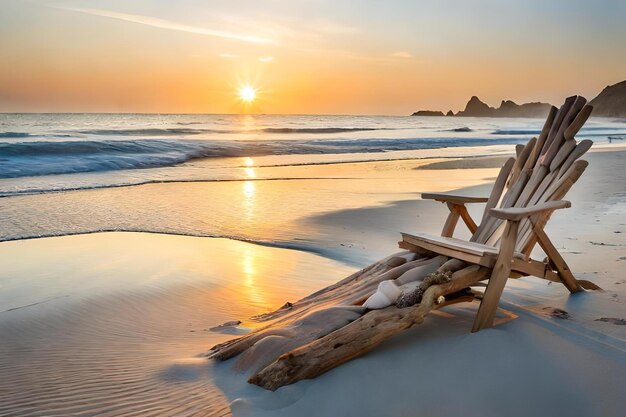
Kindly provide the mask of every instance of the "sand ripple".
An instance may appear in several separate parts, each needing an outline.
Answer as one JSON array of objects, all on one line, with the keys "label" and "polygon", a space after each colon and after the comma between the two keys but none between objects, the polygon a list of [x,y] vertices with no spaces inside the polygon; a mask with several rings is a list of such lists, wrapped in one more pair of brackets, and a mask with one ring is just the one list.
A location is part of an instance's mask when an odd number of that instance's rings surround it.
[{"label": "sand ripple", "polygon": [[0,416],[65,416],[70,415],[129,416],[186,415],[219,416],[230,415],[228,402],[211,381],[212,365],[204,359],[193,357],[215,341],[229,337],[203,330],[211,323],[206,323],[202,303],[207,296],[205,289],[186,287],[167,294],[137,294],[51,305],[43,305],[0,313]]}]

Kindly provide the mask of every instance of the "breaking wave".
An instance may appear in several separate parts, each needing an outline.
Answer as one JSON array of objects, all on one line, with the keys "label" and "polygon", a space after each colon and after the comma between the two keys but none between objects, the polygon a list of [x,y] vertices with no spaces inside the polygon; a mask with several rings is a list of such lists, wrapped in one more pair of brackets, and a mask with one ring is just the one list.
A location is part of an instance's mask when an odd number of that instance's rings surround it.
[{"label": "breaking wave", "polygon": [[0,138],[23,138],[28,137],[31,135],[29,133],[19,132],[0,132]]},{"label": "breaking wave", "polygon": [[250,141],[147,139],[128,140],[42,141],[7,143],[0,143],[0,178],[8,178],[85,172],[148,168],[169,166],[200,158],[261,156],[266,155],[364,153],[491,145],[519,143],[517,138],[486,139],[482,138],[413,138],[411,139],[332,139],[273,141],[268,140]]},{"label": "breaking wave", "polygon": [[325,134],[355,132],[383,130],[397,130],[390,128],[347,127],[346,128],[336,127],[302,128],[284,127],[269,127],[271,128],[249,129],[216,129],[194,128],[152,128],[130,129],[91,129],[78,131],[78,133],[87,135],[108,136],[162,136],[185,135],[194,135],[212,133],[226,134],[251,133],[298,134],[296,133],[317,134]]},{"label": "breaking wave", "polygon": [[537,135],[541,133],[541,131],[539,130],[512,130],[498,129],[492,132],[493,135]]}]

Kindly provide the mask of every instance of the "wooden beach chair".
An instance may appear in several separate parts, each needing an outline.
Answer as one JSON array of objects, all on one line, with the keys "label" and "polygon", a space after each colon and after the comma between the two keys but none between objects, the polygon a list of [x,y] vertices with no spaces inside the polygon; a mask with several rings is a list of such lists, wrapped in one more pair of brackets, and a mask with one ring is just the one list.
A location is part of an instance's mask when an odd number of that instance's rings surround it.
[{"label": "wooden beach chair", "polygon": [[[270,390],[308,378],[313,378],[345,362],[360,356],[401,331],[421,323],[430,311],[455,303],[474,300],[479,296],[469,288],[487,283],[472,328],[473,333],[493,325],[498,303],[508,278],[532,276],[564,284],[571,293],[589,289],[599,289],[593,283],[575,278],[565,261],[546,234],[544,228],[554,210],[570,207],[570,202],[562,200],[589,164],[580,158],[593,145],[589,139],[576,143],[575,137],[593,110],[582,96],[568,97],[560,110],[552,107],[540,135],[527,143],[516,147],[516,156],[507,160],[497,177],[489,197],[482,198],[443,194],[422,194],[423,198],[445,203],[450,211],[440,236],[421,233],[403,233],[400,247],[408,251],[395,254],[365,268],[337,283],[261,317],[257,321],[269,323],[244,336],[213,347],[210,357],[223,361],[240,355],[236,369],[254,369],[248,381]],[[386,306],[368,308],[368,300],[382,294],[381,289],[396,285],[418,285]],[[469,240],[460,240],[452,236],[460,218],[473,234]],[[466,204],[486,203],[479,225],[469,215]],[[546,254],[545,260],[533,260],[530,255],[537,243]]]},{"label": "wooden beach chair", "polygon": [[[517,156],[506,161],[499,174],[489,197],[484,198],[468,197],[450,194],[423,194],[421,198],[438,201],[446,204],[450,211],[440,236],[419,233],[413,234],[403,233],[400,247],[426,255],[437,254],[447,256],[491,269],[486,289],[472,328],[473,332],[492,326],[499,300],[508,278],[517,278],[530,275],[562,284],[572,293],[586,289],[598,289],[593,283],[576,279],[565,261],[546,234],[544,228],[554,210],[571,207],[569,202],[562,199],[588,166],[587,161],[578,159],[593,145],[589,139],[576,143],[574,136],[584,124],[593,109],[582,96],[568,97],[560,109],[552,108],[539,136],[516,148]],[[461,240],[451,237],[460,217],[473,235],[469,241]],[[466,204],[486,203],[480,224],[476,225],[466,209]],[[539,261],[529,257],[537,242],[546,255],[545,260]]]}]

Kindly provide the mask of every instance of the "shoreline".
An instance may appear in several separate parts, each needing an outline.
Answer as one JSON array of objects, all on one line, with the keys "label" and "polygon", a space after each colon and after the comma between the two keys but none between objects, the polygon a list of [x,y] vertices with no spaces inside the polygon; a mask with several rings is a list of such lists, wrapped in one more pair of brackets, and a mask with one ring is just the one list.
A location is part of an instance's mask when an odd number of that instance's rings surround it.
[{"label": "shoreline", "polygon": [[[333,166],[367,164],[388,162],[425,163],[430,160],[450,160],[452,170],[461,160],[478,159],[489,159],[493,157],[511,155],[513,145],[485,145],[483,146],[459,146],[410,150],[395,150],[380,152],[363,153],[270,155],[255,157],[255,165],[247,165],[246,158],[232,157],[200,158],[162,167],[151,167],[68,173],[55,175],[40,175],[21,177],[9,177],[0,179],[4,184],[14,184],[13,188],[0,189],[0,198],[6,198],[64,192],[113,188],[134,187],[155,184],[200,183],[237,181],[298,180],[303,177],[292,177],[288,175],[271,175],[272,171],[287,169],[293,170]],[[189,166],[212,169],[211,164],[217,161],[223,162],[211,178],[196,177],[193,169],[188,172],[183,171],[179,178],[170,178],[169,170],[178,169],[188,170]],[[626,144],[611,144],[601,143],[595,145],[591,152],[606,151],[620,151],[626,149]],[[130,175],[150,171],[155,176],[140,180],[132,179]],[[260,178],[248,175],[249,170],[267,170],[270,174]],[[108,175],[118,179],[114,182],[99,184],[97,178]],[[76,175],[83,176],[82,183],[74,184],[71,179]],[[46,187],[41,185],[40,180],[45,183],[54,179],[53,184]],[[33,184],[23,189],[22,181]],[[91,181],[88,178],[93,176],[97,179]]]},{"label": "shoreline", "polygon": [[[449,186],[420,189],[420,185],[411,186],[410,198],[390,198],[355,207],[338,208],[307,214],[294,218],[294,227],[301,225],[312,228],[316,237],[313,241],[290,237],[273,239],[269,236],[239,236],[235,233],[222,233],[199,229],[180,230],[154,229],[143,227],[116,227],[81,230],[46,231],[28,236],[0,236],[0,243],[43,238],[114,232],[146,233],[213,238],[223,238],[270,247],[292,249],[321,255],[354,266],[362,265],[367,262],[373,262],[388,253],[379,249],[371,251],[371,243],[365,244],[356,236],[349,236],[353,241],[348,240],[339,245],[334,245],[324,237],[333,235],[335,229],[351,225],[350,229],[358,234],[363,230],[371,229],[372,222],[367,213],[377,212],[373,215],[377,222],[383,221],[376,236],[380,241],[395,242],[397,235],[383,234],[386,238],[380,239],[380,232],[390,230],[398,234],[402,228],[396,221],[389,221],[382,211],[392,213],[391,217],[404,220],[404,231],[424,227],[415,221],[413,213],[419,212],[424,204],[419,196],[419,192],[460,192],[474,196],[487,195],[491,180],[481,181],[477,172],[496,172],[507,156],[484,156],[473,158],[438,158],[432,163],[422,159],[414,160],[370,161],[370,163],[341,164],[346,170],[343,176],[324,176],[332,168],[322,165],[314,176],[285,179],[281,177],[271,178],[255,178],[221,181],[189,181],[146,184],[141,186],[164,185],[170,186],[191,184],[204,185],[238,185],[243,187],[246,194],[248,185],[254,183],[268,183],[327,181],[329,185],[337,181],[371,181],[371,175],[356,174],[352,167],[400,166],[404,166],[399,172],[403,173],[405,169],[412,169],[418,176],[420,172],[446,176],[453,172],[465,172],[476,185],[460,188],[454,186],[448,178]],[[442,210],[426,210],[427,224],[442,224],[448,211]],[[590,151],[587,158],[592,158],[600,154],[625,154],[625,147],[602,148]],[[480,215],[481,205],[468,205],[469,212],[476,217]],[[68,192],[68,194],[104,191],[107,189],[82,189]],[[8,198],[29,198],[28,194]],[[458,230],[465,238],[463,227]],[[61,196],[63,192],[47,194]],[[133,185],[118,188],[137,188]],[[367,168],[361,172],[369,173],[371,169]],[[390,245],[382,245],[388,251]],[[434,204],[428,201],[426,206]],[[430,230],[435,234],[439,230]],[[37,194],[33,197],[45,196]],[[417,163],[417,167],[410,164]],[[422,184],[429,183],[422,180]],[[370,252],[369,256],[362,256]]]}]

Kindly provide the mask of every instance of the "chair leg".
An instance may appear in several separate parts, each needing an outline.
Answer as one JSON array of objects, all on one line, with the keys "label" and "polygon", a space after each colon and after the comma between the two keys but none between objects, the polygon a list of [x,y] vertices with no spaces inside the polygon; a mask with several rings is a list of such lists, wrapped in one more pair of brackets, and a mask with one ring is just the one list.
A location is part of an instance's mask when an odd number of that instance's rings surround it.
[{"label": "chair leg", "polygon": [[571,293],[583,291],[583,289],[574,276],[563,258],[542,229],[536,226],[533,228],[539,244],[546,254],[551,264],[556,268],[559,277],[562,282]]},{"label": "chair leg", "polygon": [[492,327],[499,300],[511,271],[511,267],[514,250],[516,244],[519,221],[507,221],[501,241],[500,250],[496,263],[494,267],[473,325],[472,332],[476,332],[485,328]]},{"label": "chair leg", "polygon": [[447,203],[448,209],[449,207],[450,212],[444,224],[441,234],[441,236],[446,237],[452,237],[456,226],[459,219],[460,215],[455,205],[451,204],[452,203]]}]

